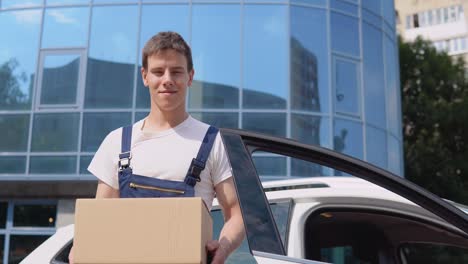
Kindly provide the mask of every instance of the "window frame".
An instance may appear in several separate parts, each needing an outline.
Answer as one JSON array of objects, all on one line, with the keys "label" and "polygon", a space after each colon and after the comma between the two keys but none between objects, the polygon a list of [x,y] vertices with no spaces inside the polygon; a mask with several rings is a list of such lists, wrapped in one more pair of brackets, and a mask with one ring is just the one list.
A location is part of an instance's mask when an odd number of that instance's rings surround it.
[{"label": "window frame", "polygon": [[[358,60],[334,54],[332,58],[332,87],[333,109],[333,113],[343,116],[356,118],[357,120],[361,120],[362,116],[362,89],[361,70],[362,72],[361,66],[361,62]],[[338,109],[336,104],[337,98],[336,99],[337,93],[337,81],[336,77],[337,71],[337,62],[339,61],[349,63],[354,65],[356,70],[356,102],[357,107],[356,112],[342,111]]]},{"label": "window frame", "polygon": [[4,241],[3,250],[4,254],[2,259],[0,261],[4,261],[1,263],[9,263],[8,261],[10,250],[10,242],[11,236],[20,235],[20,236],[41,235],[45,235],[52,236],[56,232],[57,226],[57,221],[55,221],[55,227],[16,227],[13,225],[14,207],[17,205],[55,205],[56,207],[55,219],[57,220],[58,213],[58,200],[0,200],[2,202],[7,202],[7,211],[5,227],[0,228],[0,235],[3,235],[3,243]]},{"label": "window frame", "polygon": [[[39,60],[36,73],[38,73],[37,79],[35,85],[36,96],[34,102],[36,112],[37,111],[53,109],[76,109],[81,110],[83,105],[84,97],[85,85],[87,62],[87,50],[83,48],[70,48],[68,49],[44,49],[40,50]],[[44,70],[44,66],[45,58],[49,55],[78,55],[80,60],[79,65],[77,82],[75,103],[71,104],[41,104],[42,85]]]}]

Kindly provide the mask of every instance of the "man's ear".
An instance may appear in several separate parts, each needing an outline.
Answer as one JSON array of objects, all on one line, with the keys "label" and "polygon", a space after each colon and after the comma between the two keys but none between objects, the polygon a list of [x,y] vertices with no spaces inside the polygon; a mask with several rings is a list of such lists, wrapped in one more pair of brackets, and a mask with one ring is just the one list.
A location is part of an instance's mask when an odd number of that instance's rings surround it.
[{"label": "man's ear", "polygon": [[195,71],[193,68],[189,73],[189,78],[188,85],[186,86],[190,87],[192,84]]},{"label": "man's ear", "polygon": [[145,68],[143,67],[141,67],[141,74],[144,85],[144,86],[148,87],[148,82],[146,78],[147,76],[147,72]]}]

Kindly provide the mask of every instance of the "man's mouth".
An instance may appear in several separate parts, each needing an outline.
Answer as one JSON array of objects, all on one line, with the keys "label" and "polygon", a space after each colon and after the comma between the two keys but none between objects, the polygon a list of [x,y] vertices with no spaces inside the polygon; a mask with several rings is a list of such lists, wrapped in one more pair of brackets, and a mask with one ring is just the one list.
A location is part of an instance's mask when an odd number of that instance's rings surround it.
[{"label": "man's mouth", "polygon": [[177,93],[177,91],[171,90],[163,90],[165,91],[160,91],[157,93],[164,94],[173,94]]}]

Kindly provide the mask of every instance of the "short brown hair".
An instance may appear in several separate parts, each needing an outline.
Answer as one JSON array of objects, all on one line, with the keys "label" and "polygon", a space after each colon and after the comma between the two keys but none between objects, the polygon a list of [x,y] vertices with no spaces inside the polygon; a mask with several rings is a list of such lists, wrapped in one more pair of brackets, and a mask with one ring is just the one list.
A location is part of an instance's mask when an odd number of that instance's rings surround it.
[{"label": "short brown hair", "polygon": [[149,39],[146,43],[143,49],[142,56],[142,64],[145,69],[147,69],[148,63],[148,57],[159,52],[159,51],[171,49],[176,51],[184,55],[187,61],[187,70],[190,71],[193,69],[193,64],[191,52],[190,48],[183,38],[176,32],[167,31],[165,32],[160,32]]}]

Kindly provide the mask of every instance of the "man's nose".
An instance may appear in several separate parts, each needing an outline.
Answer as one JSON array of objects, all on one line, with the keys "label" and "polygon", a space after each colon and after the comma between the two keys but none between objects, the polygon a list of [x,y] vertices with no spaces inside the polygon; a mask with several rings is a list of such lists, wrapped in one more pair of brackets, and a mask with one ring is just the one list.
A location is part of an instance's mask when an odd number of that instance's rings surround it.
[{"label": "man's nose", "polygon": [[163,84],[166,85],[172,85],[173,83],[173,77],[169,70],[166,70],[163,77]]}]

